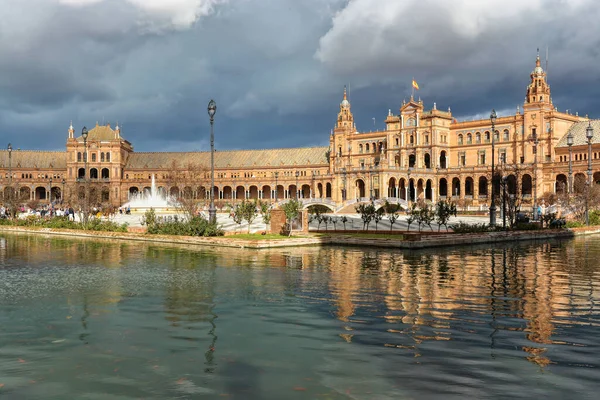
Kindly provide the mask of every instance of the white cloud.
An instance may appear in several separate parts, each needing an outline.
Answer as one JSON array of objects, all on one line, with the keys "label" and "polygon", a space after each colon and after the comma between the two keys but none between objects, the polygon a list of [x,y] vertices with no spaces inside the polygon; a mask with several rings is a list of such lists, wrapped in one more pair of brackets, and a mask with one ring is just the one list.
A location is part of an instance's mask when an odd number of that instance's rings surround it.
[{"label": "white cloud", "polygon": [[[211,14],[216,6],[228,0],[120,0],[133,6],[140,12],[140,16],[143,20],[142,25],[156,29],[163,29],[167,28],[184,29],[189,27],[195,23],[201,17]],[[93,5],[108,1],[106,0],[58,0],[60,4],[68,6],[81,7]]]}]

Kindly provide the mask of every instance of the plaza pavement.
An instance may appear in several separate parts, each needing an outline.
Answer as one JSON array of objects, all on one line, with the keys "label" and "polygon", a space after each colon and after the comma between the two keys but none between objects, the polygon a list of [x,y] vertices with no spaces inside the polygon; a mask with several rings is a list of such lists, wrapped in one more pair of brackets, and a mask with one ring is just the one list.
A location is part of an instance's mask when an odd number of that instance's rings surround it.
[{"label": "plaza pavement", "polygon": [[[247,233],[247,225],[244,221],[241,225],[235,224],[228,214],[222,213],[217,213],[217,223],[227,232],[236,232]],[[359,214],[349,214],[337,215],[329,215],[338,221],[335,227],[339,230],[343,230],[344,226],[340,220],[343,215],[347,216],[346,230],[363,230],[363,223]],[[117,214],[112,220],[118,223],[127,223],[132,227],[141,227],[142,214],[121,215]],[[459,216],[450,218],[449,225],[458,223],[460,221],[471,224],[489,223],[489,217],[485,216]],[[408,230],[407,215],[400,215],[393,227],[393,231],[404,231]],[[265,225],[259,215],[251,225],[250,229],[250,233],[261,232],[265,231]],[[378,230],[390,230],[390,225],[388,218],[384,217],[378,225]],[[318,226],[317,222],[310,222],[311,231],[316,231]],[[411,225],[410,230],[415,232],[419,229],[415,221]],[[369,225],[369,231],[375,231],[375,223],[372,221]],[[438,231],[438,225],[432,222],[432,227],[434,231]],[[327,229],[334,230],[334,225],[329,223]],[[422,226],[422,231],[430,231],[429,227]],[[321,223],[320,231],[325,231],[325,225]],[[161,216],[173,216],[176,214],[158,214]],[[502,220],[498,218],[496,223],[501,224]],[[445,231],[444,226],[440,230]]]}]

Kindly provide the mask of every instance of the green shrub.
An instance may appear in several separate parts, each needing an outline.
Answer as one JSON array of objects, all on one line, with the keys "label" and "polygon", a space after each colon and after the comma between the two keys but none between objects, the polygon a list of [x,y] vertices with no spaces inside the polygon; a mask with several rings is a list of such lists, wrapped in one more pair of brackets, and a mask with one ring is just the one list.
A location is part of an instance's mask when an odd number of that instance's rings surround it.
[{"label": "green shrub", "polygon": [[148,234],[176,235],[181,236],[224,236],[223,230],[218,227],[216,223],[212,224],[206,219],[197,215],[188,221],[177,217],[157,218],[153,210],[148,210],[142,220],[142,225],[146,225]]},{"label": "green shrub", "polygon": [[575,228],[584,227],[585,225],[585,223],[575,220],[571,220],[573,221],[567,221],[566,226],[568,228]]},{"label": "green shrub", "polygon": [[485,223],[475,224],[469,224],[461,221],[458,223],[450,226],[452,230],[456,233],[474,233],[489,232],[489,225]]},{"label": "green shrub", "polygon": [[600,210],[590,210],[589,213],[589,221],[590,225],[600,225]]},{"label": "green shrub", "polygon": [[95,231],[120,232],[127,232],[127,224],[118,224],[114,222],[93,218],[92,217],[85,228],[82,223],[69,220],[67,217],[39,217],[34,215],[30,215],[22,219],[2,220],[2,225],[10,225],[24,227],[40,227],[54,229],[85,229]]},{"label": "green shrub", "polygon": [[520,222],[522,223],[517,223],[514,228],[516,230],[538,230],[542,229],[542,225],[538,223],[532,222],[527,222],[529,223]]}]

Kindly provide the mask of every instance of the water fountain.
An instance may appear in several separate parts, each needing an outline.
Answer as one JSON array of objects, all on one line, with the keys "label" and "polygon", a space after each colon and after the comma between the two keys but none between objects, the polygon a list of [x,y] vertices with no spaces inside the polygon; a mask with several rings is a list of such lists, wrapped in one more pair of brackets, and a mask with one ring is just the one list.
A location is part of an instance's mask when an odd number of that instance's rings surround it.
[{"label": "water fountain", "polygon": [[129,201],[121,206],[125,209],[129,208],[133,212],[144,212],[151,208],[158,212],[171,211],[176,211],[178,204],[176,200],[171,198],[164,193],[159,192],[156,186],[155,175],[152,173],[150,191],[147,190],[138,192],[130,196]]}]

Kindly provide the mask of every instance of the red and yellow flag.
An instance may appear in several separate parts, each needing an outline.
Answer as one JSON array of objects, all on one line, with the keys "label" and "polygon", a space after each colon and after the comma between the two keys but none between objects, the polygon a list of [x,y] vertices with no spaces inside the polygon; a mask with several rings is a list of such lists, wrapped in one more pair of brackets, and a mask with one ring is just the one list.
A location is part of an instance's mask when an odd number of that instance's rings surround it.
[{"label": "red and yellow flag", "polygon": [[415,82],[417,81],[413,79],[412,82],[412,87],[417,90],[419,90],[419,86],[417,82]]}]

